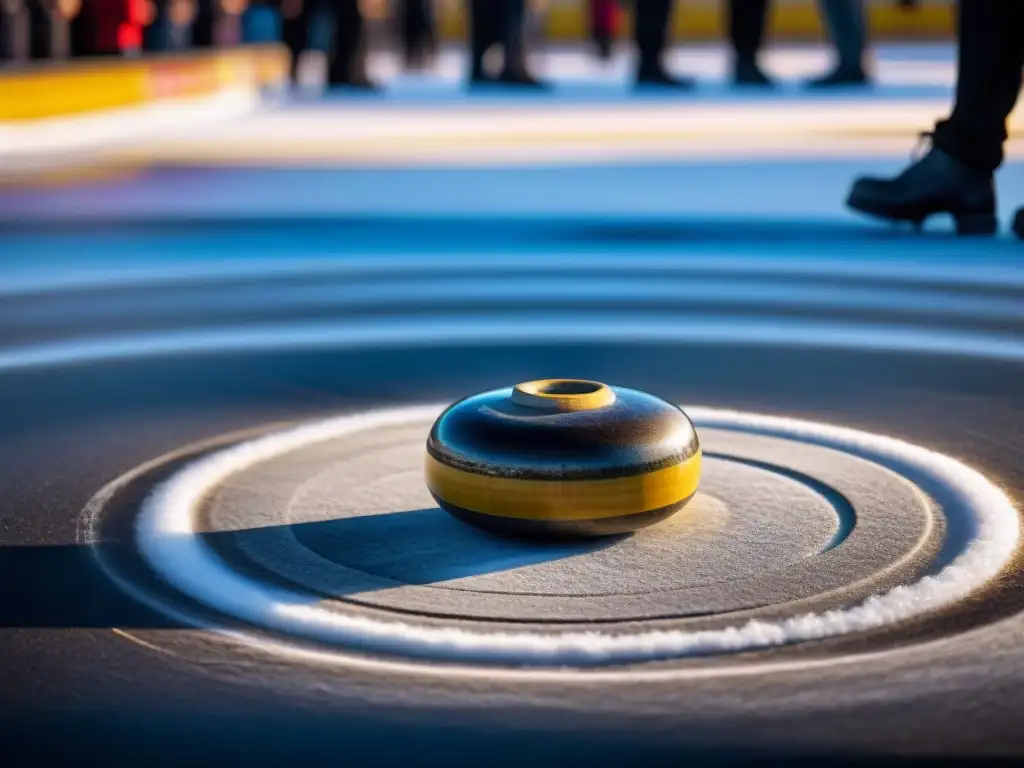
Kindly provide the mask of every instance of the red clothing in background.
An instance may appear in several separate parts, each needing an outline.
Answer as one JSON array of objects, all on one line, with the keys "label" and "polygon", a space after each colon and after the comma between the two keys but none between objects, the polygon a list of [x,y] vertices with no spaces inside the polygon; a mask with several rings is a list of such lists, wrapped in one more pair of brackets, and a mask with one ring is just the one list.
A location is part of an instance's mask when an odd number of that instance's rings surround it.
[{"label": "red clothing in background", "polygon": [[149,19],[150,0],[83,0],[82,8],[76,22],[80,29],[75,37],[79,54],[89,55],[115,54],[138,49],[141,45],[143,28]]}]

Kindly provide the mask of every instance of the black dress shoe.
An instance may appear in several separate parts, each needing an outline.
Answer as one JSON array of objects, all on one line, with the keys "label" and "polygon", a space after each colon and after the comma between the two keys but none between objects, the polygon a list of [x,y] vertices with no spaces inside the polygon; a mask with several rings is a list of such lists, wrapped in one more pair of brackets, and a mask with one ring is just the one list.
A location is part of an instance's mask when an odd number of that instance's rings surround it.
[{"label": "black dress shoe", "polygon": [[733,74],[733,81],[734,85],[746,87],[754,87],[769,88],[774,86],[774,82],[760,67],[755,61],[741,60],[735,62]]},{"label": "black dress shoe", "polygon": [[813,89],[823,89],[837,87],[863,86],[871,84],[871,79],[862,67],[840,67],[823,76],[808,82],[807,87]]},{"label": "black dress shoe", "polygon": [[1024,208],[1020,208],[1016,212],[1013,225],[1013,230],[1019,239],[1024,240]]},{"label": "black dress shoe", "polygon": [[847,205],[854,210],[876,217],[897,222],[910,222],[919,228],[929,216],[942,213],[951,214],[955,222],[957,233],[961,235],[993,235],[997,229],[995,188],[992,175],[975,171],[934,146],[925,156],[912,164],[896,177],[887,179],[866,177],[856,180],[848,196]]},{"label": "black dress shoe", "polygon": [[673,76],[661,68],[646,69],[642,68],[638,72],[636,79],[636,88],[646,88],[650,87],[683,90],[690,90],[696,87],[696,81],[691,78]]}]

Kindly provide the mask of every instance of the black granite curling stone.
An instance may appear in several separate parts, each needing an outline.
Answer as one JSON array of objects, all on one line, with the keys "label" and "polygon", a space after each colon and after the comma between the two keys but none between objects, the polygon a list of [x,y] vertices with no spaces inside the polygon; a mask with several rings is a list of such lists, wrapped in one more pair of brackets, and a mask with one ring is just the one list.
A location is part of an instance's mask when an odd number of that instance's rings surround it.
[{"label": "black granite curling stone", "polygon": [[461,520],[490,531],[519,536],[555,538],[600,536],[626,533],[660,522],[681,509],[698,489],[702,457],[698,434],[681,408],[644,392],[584,380],[546,379],[474,395],[453,404],[440,415],[428,435],[425,473],[427,486],[440,507]]}]

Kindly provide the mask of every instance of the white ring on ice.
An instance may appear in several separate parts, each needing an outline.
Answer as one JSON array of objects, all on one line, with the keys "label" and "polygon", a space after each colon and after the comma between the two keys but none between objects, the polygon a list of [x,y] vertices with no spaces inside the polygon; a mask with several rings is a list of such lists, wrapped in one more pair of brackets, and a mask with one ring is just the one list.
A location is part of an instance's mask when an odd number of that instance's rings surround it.
[{"label": "white ring on ice", "polygon": [[397,619],[385,620],[344,614],[321,607],[317,598],[250,580],[231,569],[205,545],[195,530],[195,508],[205,495],[230,476],[259,463],[309,445],[366,430],[435,419],[443,405],[401,407],[327,419],[246,441],[198,460],[167,480],[145,501],[137,525],[137,541],[144,556],[166,581],[201,603],[256,626],[299,638],[338,645],[347,649],[451,661],[478,661],[547,666],[612,664],[757,649],[873,629],[941,608],[965,597],[997,575],[1013,555],[1019,539],[1019,517],[1009,498],[979,472],[952,458],[897,439],[847,428],[779,417],[696,407],[685,409],[698,426],[754,430],[792,439],[806,440],[857,453],[883,464],[907,467],[945,490],[973,517],[974,536],[958,557],[936,574],[869,599],[854,607],[772,621],[755,620],[722,629],[695,631],[660,629],[626,634],[601,631],[521,632],[490,632],[421,626]]}]

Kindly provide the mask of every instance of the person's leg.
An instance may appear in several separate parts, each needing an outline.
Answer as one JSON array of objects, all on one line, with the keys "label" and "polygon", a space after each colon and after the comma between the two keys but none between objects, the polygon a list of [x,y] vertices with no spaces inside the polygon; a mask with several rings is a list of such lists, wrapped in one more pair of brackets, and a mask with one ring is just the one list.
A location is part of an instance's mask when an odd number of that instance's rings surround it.
[{"label": "person's leg", "polygon": [[837,54],[837,62],[832,72],[810,83],[812,87],[822,87],[865,84],[869,81],[864,62],[866,50],[867,28],[863,0],[819,0],[819,5],[829,35]]},{"label": "person's leg", "polygon": [[[30,22],[29,11],[24,0],[14,0],[6,4],[0,3],[0,61],[7,62],[22,61],[30,57]],[[80,36],[81,22],[73,27],[74,31]],[[80,52],[76,51],[75,56]]]},{"label": "person's leg", "polygon": [[214,0],[198,0],[196,11],[192,24],[191,44],[194,48],[210,48],[215,46],[216,34],[217,8]]},{"label": "person's leg", "polygon": [[607,60],[611,58],[616,30],[616,15],[617,9],[616,0],[588,0],[588,17],[591,41],[595,46],[600,59]]},{"label": "person's leg", "polygon": [[504,53],[504,68],[506,72],[521,70],[525,71],[525,60],[526,54],[524,36],[526,17],[526,5],[525,0],[499,0],[502,7],[501,16],[501,40]]},{"label": "person's leg", "polygon": [[1006,133],[1005,122],[1016,101],[1021,84],[1021,69],[1024,64],[1024,4],[1016,0],[961,0],[958,14],[959,60],[956,105],[950,118],[937,124],[931,151],[895,178],[862,178],[855,182],[847,202],[855,210],[891,220],[921,222],[934,213],[951,213],[961,234],[993,234],[996,230],[994,172],[1002,162]]},{"label": "person's leg", "polygon": [[937,123],[934,134],[934,145],[962,162],[982,172],[994,172],[1003,161],[1003,145],[1007,138],[1006,121],[1016,102],[1021,88],[1024,63],[1024,2],[1016,0],[961,0],[958,10],[959,40],[959,56],[955,106],[949,118]]},{"label": "person's leg", "polygon": [[156,0],[153,4],[154,15],[152,21],[143,31],[143,41],[142,50],[146,52],[162,52],[171,49],[171,24],[168,18],[169,8],[169,0]]},{"label": "person's leg", "polygon": [[415,15],[414,0],[399,0],[397,7],[397,19],[398,34],[401,47],[404,67],[408,69],[416,66],[417,55],[416,51],[417,43],[417,33]]},{"label": "person's leg", "polygon": [[289,51],[291,59],[290,64],[290,72],[292,83],[297,82],[298,74],[298,67],[301,56],[307,48],[310,22],[313,12],[313,5],[312,0],[292,0],[281,3],[282,26],[282,41]]},{"label": "person's leg", "polygon": [[29,5],[30,33],[30,58],[38,60],[45,60],[51,58],[51,47],[52,17],[44,3],[39,0],[30,0]]},{"label": "person's leg", "polygon": [[693,80],[674,77],[668,74],[663,61],[670,28],[673,0],[634,0],[634,38],[638,55],[637,80],[638,85],[662,86],[688,88],[693,86]]},{"label": "person's leg", "polygon": [[437,51],[436,33],[431,0],[406,0],[412,4],[412,21],[415,27],[420,51],[425,61],[433,60]]},{"label": "person's leg", "polygon": [[536,88],[545,88],[546,84],[536,79],[530,71],[527,60],[527,50],[526,39],[528,22],[526,0],[492,0],[501,6],[500,33],[503,52],[503,68],[499,80],[506,85],[525,86]]},{"label": "person's leg", "polygon": [[329,85],[341,85],[373,90],[374,84],[369,80],[366,70],[366,56],[365,23],[357,0],[333,0],[334,20],[334,45],[329,59],[328,74]]},{"label": "person's leg", "polygon": [[664,52],[667,29],[671,14],[672,0],[634,0],[634,36],[638,57],[638,66],[640,74],[651,74],[664,71],[662,57]]},{"label": "person's leg", "polygon": [[496,20],[499,10],[497,0],[468,0],[467,9],[469,18],[470,54],[470,78],[472,82],[484,82],[490,79],[487,74],[484,67],[484,59],[487,52],[496,42],[495,38]]},{"label": "person's leg", "polygon": [[763,43],[767,22],[768,0],[729,0],[727,7],[729,36],[734,58],[734,82],[741,85],[770,85],[771,81],[760,67],[758,59]]},{"label": "person's leg", "polygon": [[432,48],[429,12],[427,8],[427,0],[402,0],[399,10],[401,38],[404,64],[407,69],[418,69],[426,65],[428,59],[432,54]]}]

